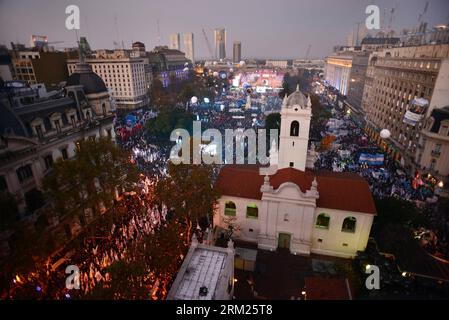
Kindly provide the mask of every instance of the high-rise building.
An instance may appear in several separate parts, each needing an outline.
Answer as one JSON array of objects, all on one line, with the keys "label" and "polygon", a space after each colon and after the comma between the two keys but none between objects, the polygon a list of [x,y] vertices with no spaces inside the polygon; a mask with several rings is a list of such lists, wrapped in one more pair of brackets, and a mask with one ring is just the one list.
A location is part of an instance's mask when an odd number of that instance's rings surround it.
[{"label": "high-rise building", "polygon": [[191,60],[193,64],[194,62],[194,37],[193,33],[186,33],[183,35],[184,45],[184,51],[187,59]]},{"label": "high-rise building", "polygon": [[180,50],[180,34],[178,33],[174,33],[170,35],[169,48],[170,49]]},{"label": "high-rise building", "polygon": [[233,45],[233,62],[235,63],[239,63],[241,60],[241,42],[239,41],[235,41]]},{"label": "high-rise building", "polygon": [[225,51],[226,45],[226,30],[223,28],[218,28],[214,30],[215,48],[215,55],[217,59],[222,59],[226,58],[226,49]]}]

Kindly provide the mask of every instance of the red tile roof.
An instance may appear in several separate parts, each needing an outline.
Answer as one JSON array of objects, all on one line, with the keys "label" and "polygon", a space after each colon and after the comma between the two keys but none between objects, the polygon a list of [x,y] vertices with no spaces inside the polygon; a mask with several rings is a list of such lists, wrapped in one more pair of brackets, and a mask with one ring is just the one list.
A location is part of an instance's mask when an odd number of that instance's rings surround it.
[{"label": "red tile roof", "polygon": [[[270,176],[270,184],[276,190],[282,183],[289,182],[295,183],[304,193],[311,188],[312,182],[315,176],[317,178],[319,197],[317,200],[317,207],[342,210],[372,214],[376,214],[376,209],[368,183],[360,176],[354,173],[343,173],[305,170],[305,172],[292,168],[285,168],[277,171],[276,175]],[[223,195],[254,199],[262,199],[262,194],[260,188],[264,181],[264,176],[259,174],[259,167],[256,165],[227,165],[222,168],[218,177],[216,185]]]},{"label": "red tile roof", "polygon": [[350,294],[347,287],[345,279],[339,278],[306,277],[305,282],[306,300],[350,300]]}]

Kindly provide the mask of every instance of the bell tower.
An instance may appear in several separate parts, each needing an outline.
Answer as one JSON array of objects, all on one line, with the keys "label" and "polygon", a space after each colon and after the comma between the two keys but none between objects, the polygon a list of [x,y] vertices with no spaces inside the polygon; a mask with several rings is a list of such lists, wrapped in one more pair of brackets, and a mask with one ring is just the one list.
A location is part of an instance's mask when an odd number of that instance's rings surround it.
[{"label": "bell tower", "polygon": [[306,97],[300,92],[298,83],[297,90],[288,96],[285,96],[282,104],[281,117],[280,139],[279,156],[279,169],[291,167],[305,172],[307,158],[309,134],[311,115],[311,103],[310,96]]}]

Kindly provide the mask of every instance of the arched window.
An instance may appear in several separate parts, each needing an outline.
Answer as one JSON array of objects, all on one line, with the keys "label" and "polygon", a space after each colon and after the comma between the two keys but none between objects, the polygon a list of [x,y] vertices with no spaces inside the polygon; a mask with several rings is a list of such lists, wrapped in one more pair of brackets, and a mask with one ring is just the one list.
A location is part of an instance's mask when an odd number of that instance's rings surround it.
[{"label": "arched window", "polygon": [[356,218],[352,217],[346,217],[343,222],[342,227],[342,232],[347,232],[354,233],[356,228]]},{"label": "arched window", "polygon": [[246,217],[249,218],[257,219],[258,217],[258,207],[254,204],[248,204],[247,207],[246,213]]},{"label": "arched window", "polygon": [[230,201],[229,201],[225,203],[225,210],[224,214],[228,216],[235,216],[236,214],[236,206],[234,202]]},{"label": "arched window", "polygon": [[299,134],[299,122],[295,120],[291,122],[290,132],[290,136],[298,136]]},{"label": "arched window", "polygon": [[105,103],[102,103],[102,108],[103,116],[106,116],[106,107]]},{"label": "arched window", "polygon": [[329,229],[330,216],[324,213],[322,213],[318,215],[316,221],[316,227],[318,228]]}]

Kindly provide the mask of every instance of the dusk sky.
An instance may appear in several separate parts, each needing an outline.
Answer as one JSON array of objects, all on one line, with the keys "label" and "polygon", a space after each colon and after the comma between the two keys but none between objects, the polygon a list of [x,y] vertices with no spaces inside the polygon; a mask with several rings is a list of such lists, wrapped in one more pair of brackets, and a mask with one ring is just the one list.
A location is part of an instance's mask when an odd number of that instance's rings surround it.
[{"label": "dusk sky", "polygon": [[[54,46],[58,49],[75,46],[76,37],[74,31],[65,30],[65,7],[73,3],[80,7],[81,25],[79,35],[87,37],[92,49],[114,48],[113,41],[124,42],[126,48],[130,48],[132,41],[144,42],[148,51],[158,44],[157,20],[159,20],[161,44],[167,44],[171,33],[194,32],[195,56],[200,58],[209,56],[205,40],[201,31],[203,27],[213,48],[213,28],[224,27],[227,31],[227,57],[232,56],[232,42],[238,40],[242,42],[242,57],[261,57],[286,58],[301,57],[305,55],[308,45],[311,44],[310,57],[322,57],[330,53],[334,45],[345,44],[347,35],[356,27],[356,23],[366,20],[365,8],[372,3],[378,5],[382,16],[385,9],[388,22],[390,9],[397,5],[392,27],[396,30],[414,27],[417,23],[419,14],[423,11],[426,1],[422,0],[259,0],[246,1],[242,0],[169,0],[158,1],[143,0],[0,0],[0,43],[10,47],[10,41],[28,44],[31,34],[47,35],[50,41],[65,41]],[[424,18],[430,26],[442,23],[449,23],[449,0],[430,0],[428,10]],[[118,36],[114,23],[117,16]]]}]

